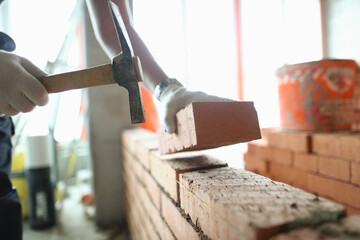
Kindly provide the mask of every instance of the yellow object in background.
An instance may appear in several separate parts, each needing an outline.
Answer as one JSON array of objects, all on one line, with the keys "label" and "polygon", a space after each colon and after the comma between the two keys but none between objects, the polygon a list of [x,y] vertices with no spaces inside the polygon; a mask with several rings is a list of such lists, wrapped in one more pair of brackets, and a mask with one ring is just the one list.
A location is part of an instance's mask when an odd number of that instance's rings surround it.
[{"label": "yellow object in background", "polygon": [[25,153],[23,152],[17,152],[19,153],[14,153],[12,161],[11,173],[10,177],[13,185],[17,190],[22,206],[22,213],[24,219],[28,216],[28,188],[26,179],[25,174]]}]

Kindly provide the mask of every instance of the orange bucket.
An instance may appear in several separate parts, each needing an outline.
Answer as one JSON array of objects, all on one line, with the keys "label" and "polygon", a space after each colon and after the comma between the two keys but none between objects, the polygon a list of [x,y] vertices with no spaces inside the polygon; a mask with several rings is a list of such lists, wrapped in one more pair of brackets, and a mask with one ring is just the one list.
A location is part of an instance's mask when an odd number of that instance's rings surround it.
[{"label": "orange bucket", "polygon": [[292,65],[286,65],[277,70],[280,109],[280,115],[281,127],[285,129],[311,131],[347,130],[351,128],[353,112],[353,102],[356,74],[358,67],[355,61],[351,60],[333,60],[329,59]]}]

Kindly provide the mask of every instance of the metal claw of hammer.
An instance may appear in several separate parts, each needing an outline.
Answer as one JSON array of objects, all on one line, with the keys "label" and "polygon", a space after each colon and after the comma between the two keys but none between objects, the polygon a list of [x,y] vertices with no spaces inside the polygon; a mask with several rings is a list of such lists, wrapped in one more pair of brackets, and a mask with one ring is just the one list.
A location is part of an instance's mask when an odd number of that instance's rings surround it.
[{"label": "metal claw of hammer", "polygon": [[113,20],[116,29],[122,52],[113,58],[112,63],[82,70],[58,74],[50,75],[39,79],[43,84],[49,93],[55,93],[70,90],[117,83],[117,84],[128,90],[131,122],[133,124],[146,122],[146,118],[143,103],[139,82],[143,82],[143,77],[141,63],[139,58],[133,54],[133,50],[124,24],[118,8],[113,2],[109,1],[109,5]]}]

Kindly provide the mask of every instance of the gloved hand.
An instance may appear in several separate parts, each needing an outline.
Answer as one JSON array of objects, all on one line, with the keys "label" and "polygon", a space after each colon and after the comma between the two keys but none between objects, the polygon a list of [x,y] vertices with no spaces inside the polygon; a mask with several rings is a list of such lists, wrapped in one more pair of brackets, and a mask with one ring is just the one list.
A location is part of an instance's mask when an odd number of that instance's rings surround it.
[{"label": "gloved hand", "polygon": [[180,85],[174,84],[170,84],[164,89],[159,98],[159,99],[163,106],[163,121],[166,133],[174,133],[176,130],[175,116],[178,111],[184,108],[189,104],[193,102],[225,102],[234,101],[234,100],[218,97],[213,95],[209,95],[204,92],[200,91],[191,91],[184,87]]},{"label": "gloved hand", "polygon": [[41,70],[28,60],[24,58],[11,53],[0,50],[0,116],[4,114],[11,116],[17,114],[20,112],[28,112],[34,109],[35,105],[43,106],[47,104],[48,100],[48,93],[44,86],[40,82],[36,77],[41,77],[46,76],[46,73]]}]

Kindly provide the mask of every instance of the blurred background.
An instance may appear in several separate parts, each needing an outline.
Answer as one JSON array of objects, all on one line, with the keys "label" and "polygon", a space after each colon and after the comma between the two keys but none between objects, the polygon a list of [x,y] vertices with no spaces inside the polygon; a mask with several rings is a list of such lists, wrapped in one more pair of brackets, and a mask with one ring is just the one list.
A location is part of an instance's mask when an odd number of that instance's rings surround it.
[{"label": "blurred background", "polygon": [[[357,0],[161,0],[136,0],[131,2],[135,28],[159,63],[168,75],[176,78],[189,88],[229,98],[253,101],[257,110],[261,128],[279,126],[279,115],[276,70],[284,65],[319,60],[325,58],[344,58],[358,61],[360,56],[360,4]],[[49,140],[48,155],[51,161],[51,180],[54,187],[57,211],[66,211],[66,206],[85,217],[78,222],[94,221],[100,227],[119,226],[124,222],[122,199],[120,132],[124,129],[135,127],[130,125],[127,95],[125,89],[106,86],[83,89],[51,95],[48,106],[36,108],[33,112],[15,116],[16,133],[13,138],[14,152],[13,173],[25,171],[27,138],[33,136],[47,136]],[[16,54],[27,58],[50,74],[87,68],[110,62],[95,39],[86,5],[85,0],[32,0],[7,0],[0,6],[0,30],[9,34],[17,44]],[[247,147],[241,144],[222,148],[208,151],[227,161],[230,166],[244,168],[240,157]],[[24,176],[18,188],[26,195],[26,180]],[[96,236],[99,232],[95,231],[92,239],[107,239],[106,235]],[[50,239],[25,229],[27,234]],[[76,204],[68,203],[66,199],[72,199]],[[28,204],[24,196],[23,207]],[[26,206],[23,211],[26,223]]]}]

